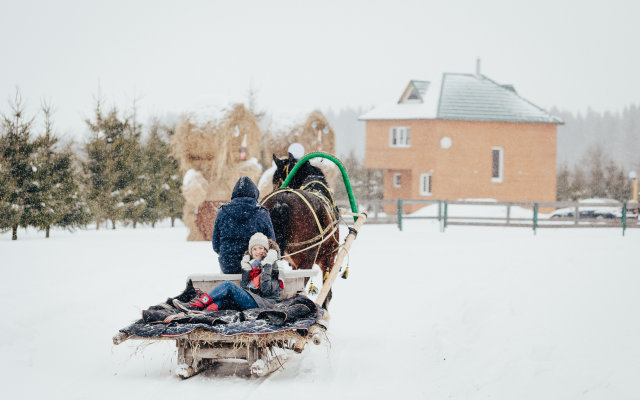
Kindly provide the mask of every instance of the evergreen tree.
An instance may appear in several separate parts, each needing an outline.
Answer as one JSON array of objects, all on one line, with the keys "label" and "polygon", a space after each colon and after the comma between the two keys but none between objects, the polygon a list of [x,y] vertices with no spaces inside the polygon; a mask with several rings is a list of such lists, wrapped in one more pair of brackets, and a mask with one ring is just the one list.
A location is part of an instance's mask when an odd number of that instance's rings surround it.
[{"label": "evergreen tree", "polygon": [[162,194],[163,204],[165,204],[165,215],[171,219],[171,226],[174,227],[175,219],[181,219],[183,210],[184,202],[185,201],[181,191],[182,181],[182,175],[179,170],[179,165],[177,160],[169,153],[169,160],[168,179],[165,183],[165,190]]},{"label": "evergreen tree", "polygon": [[15,99],[10,104],[12,112],[10,116],[2,115],[2,134],[0,138],[0,154],[2,171],[0,175],[0,179],[3,183],[0,207],[0,226],[1,230],[12,229],[12,240],[17,240],[17,230],[19,226],[25,227],[29,225],[30,209],[33,204],[37,204],[37,183],[35,175],[37,168],[33,162],[34,145],[31,139],[31,126],[34,119],[26,119],[24,115],[24,107],[20,93],[16,91]]},{"label": "evergreen tree", "polygon": [[623,202],[628,201],[632,196],[632,186],[630,181],[622,168],[617,165],[611,160],[609,160],[605,168],[607,198],[611,198]]},{"label": "evergreen tree", "polygon": [[73,164],[74,157],[72,152],[67,148],[59,152],[55,150],[58,140],[53,133],[51,115],[51,105],[43,104],[42,109],[45,119],[45,131],[43,136],[36,141],[38,145],[36,155],[38,183],[40,181],[41,205],[37,214],[33,215],[33,225],[41,229],[45,229],[47,238],[49,237],[51,225],[69,228],[85,225],[89,217],[87,208],[78,186],[79,177]]},{"label": "evergreen tree", "polygon": [[180,182],[177,161],[171,156],[167,136],[171,134],[171,130],[157,121],[152,124],[149,136],[145,143],[145,156],[143,164],[147,178],[148,190],[146,195],[147,207],[144,216],[145,221],[151,223],[154,227],[156,222],[166,217],[171,218],[173,227],[176,218],[181,216],[183,201],[180,189]]},{"label": "evergreen tree", "polygon": [[20,206],[14,203],[13,202],[13,195],[18,189],[16,180],[12,174],[12,169],[10,165],[9,160],[4,157],[4,148],[6,145],[6,138],[3,134],[0,138],[0,232],[10,229],[18,225],[20,218]]},{"label": "evergreen tree", "polygon": [[127,223],[131,222],[135,229],[138,222],[142,222],[145,211],[147,207],[147,199],[146,197],[149,192],[149,176],[144,169],[144,151],[140,143],[140,134],[132,129],[130,129],[119,139],[115,148],[119,167],[119,172],[116,184],[118,190],[124,193],[120,209],[121,213],[121,219]]},{"label": "evergreen tree", "polygon": [[580,199],[588,197],[587,181],[586,174],[584,170],[579,164],[573,167],[573,172],[571,182],[569,188],[570,197],[567,199],[572,201],[576,201]]},{"label": "evergreen tree", "polygon": [[571,175],[570,171],[566,163],[564,163],[558,168],[557,175],[557,192],[556,201],[566,201],[571,199],[570,181]]},{"label": "evergreen tree", "polygon": [[86,121],[92,132],[91,140],[85,144],[85,148],[87,159],[83,166],[88,179],[87,186],[87,200],[97,227],[105,220],[111,220],[112,229],[116,228],[116,221],[124,219],[127,215],[131,216],[134,205],[136,201],[134,191],[136,180],[137,138],[129,129],[129,123],[128,119],[121,120],[115,107],[105,116],[102,112],[101,102],[99,99],[96,103],[95,121]]},{"label": "evergreen tree", "polygon": [[588,197],[595,198],[606,198],[607,194],[607,186],[605,174],[605,166],[607,159],[601,148],[597,147],[592,147],[583,158],[583,163],[588,166],[587,172],[588,186]]},{"label": "evergreen tree", "polygon": [[42,108],[45,120],[45,131],[43,135],[35,140],[35,164],[37,169],[36,174],[37,182],[39,182],[40,199],[40,203],[38,207],[32,209],[33,212],[31,220],[32,225],[37,228],[46,230],[46,237],[49,238],[50,229],[51,225],[55,223],[58,217],[55,212],[53,191],[56,172],[54,168],[54,160],[56,157],[54,147],[59,140],[53,135],[52,129],[51,112],[51,106],[43,104]]}]

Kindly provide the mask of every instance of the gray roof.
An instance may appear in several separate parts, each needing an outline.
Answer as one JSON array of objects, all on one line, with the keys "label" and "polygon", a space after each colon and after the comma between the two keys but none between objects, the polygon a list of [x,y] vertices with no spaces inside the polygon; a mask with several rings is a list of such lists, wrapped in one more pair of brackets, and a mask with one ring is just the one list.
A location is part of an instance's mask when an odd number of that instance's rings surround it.
[{"label": "gray roof", "polygon": [[444,73],[437,113],[437,119],[485,121],[534,122],[562,124],[562,120],[554,116],[520,96],[512,85],[502,85],[482,75],[450,73]]},{"label": "gray roof", "polygon": [[[482,75],[455,73],[444,73],[440,81],[426,81],[414,80],[410,81],[399,102],[381,105],[361,116],[359,120],[396,120],[419,119],[435,119],[483,121],[524,122],[563,124],[562,120],[556,117],[522,97],[517,93],[513,85],[507,84],[500,84]],[[412,91],[417,92],[420,98],[407,101]]]}]

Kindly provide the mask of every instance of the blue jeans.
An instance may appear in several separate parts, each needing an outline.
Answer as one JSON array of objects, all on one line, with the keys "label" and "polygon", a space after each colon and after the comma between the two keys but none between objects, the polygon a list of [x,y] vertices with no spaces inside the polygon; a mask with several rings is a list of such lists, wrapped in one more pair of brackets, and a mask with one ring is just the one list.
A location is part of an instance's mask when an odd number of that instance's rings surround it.
[{"label": "blue jeans", "polygon": [[236,284],[230,281],[224,281],[213,289],[209,294],[213,301],[218,305],[219,309],[237,309],[241,311],[246,309],[257,308],[257,304],[250,294]]}]

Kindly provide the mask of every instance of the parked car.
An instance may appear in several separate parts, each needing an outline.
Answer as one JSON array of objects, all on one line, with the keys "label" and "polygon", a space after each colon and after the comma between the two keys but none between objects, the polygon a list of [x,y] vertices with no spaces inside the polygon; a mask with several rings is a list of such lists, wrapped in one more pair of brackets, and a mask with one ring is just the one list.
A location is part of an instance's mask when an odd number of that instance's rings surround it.
[{"label": "parked car", "polygon": [[[579,205],[578,210],[580,219],[618,219],[622,217],[622,203],[614,199],[608,199],[594,198],[592,199],[587,199],[579,200]],[[551,214],[550,213],[550,218],[574,218],[575,207],[568,207],[558,209]],[[628,213],[629,218],[631,213]]]}]

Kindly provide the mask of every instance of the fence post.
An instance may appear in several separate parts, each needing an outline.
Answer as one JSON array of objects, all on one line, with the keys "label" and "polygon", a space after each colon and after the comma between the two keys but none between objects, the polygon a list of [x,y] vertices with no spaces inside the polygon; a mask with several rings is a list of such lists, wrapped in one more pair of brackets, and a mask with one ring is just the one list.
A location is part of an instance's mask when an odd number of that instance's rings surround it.
[{"label": "fence post", "polygon": [[446,200],[444,200],[444,212],[442,228],[442,232],[444,232],[447,226],[448,205],[448,204]]},{"label": "fence post", "polygon": [[625,202],[623,203],[622,214],[622,234],[624,237],[626,228],[627,222],[626,218],[627,210],[627,203]]},{"label": "fence post", "polygon": [[534,203],[533,223],[533,230],[535,236],[536,234],[538,219],[538,203]]},{"label": "fence post", "polygon": [[402,230],[402,212],[403,214],[402,205],[402,200],[400,199],[399,198],[397,204],[398,222],[398,228],[401,232]]},{"label": "fence post", "polygon": [[509,225],[510,221],[510,216],[511,204],[510,202],[507,206],[507,207],[506,224]]}]

